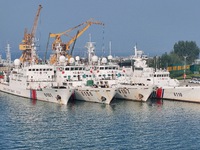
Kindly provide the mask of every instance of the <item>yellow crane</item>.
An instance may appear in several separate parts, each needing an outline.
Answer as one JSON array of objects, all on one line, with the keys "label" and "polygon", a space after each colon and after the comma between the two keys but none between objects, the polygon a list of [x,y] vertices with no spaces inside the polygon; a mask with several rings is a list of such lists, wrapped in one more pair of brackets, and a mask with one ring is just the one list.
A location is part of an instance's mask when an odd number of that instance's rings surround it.
[{"label": "yellow crane", "polygon": [[[51,38],[55,38],[54,42],[52,44],[52,50],[57,50],[58,46],[62,47],[61,48],[61,51],[59,55],[64,55],[62,56],[68,57],[68,61],[71,56],[69,55],[70,45],[75,42],[77,38],[79,38],[92,24],[103,25],[104,27],[104,24],[98,21],[94,21],[93,19],[89,19],[89,20],[78,25],[63,32],[59,33],[50,33],[49,36]],[[71,31],[76,29],[82,26],[85,25],[83,28],[77,31],[76,35],[75,35],[72,37],[71,38],[67,43],[62,42],[61,37],[62,35],[69,36],[70,36],[69,34]],[[50,63],[53,64],[57,61],[58,55],[59,54],[54,54],[50,59]]]},{"label": "yellow crane", "polygon": [[42,8],[42,7],[43,6],[39,5],[34,21],[33,27],[32,28],[31,33],[28,33],[26,27],[24,33],[24,37],[22,41],[23,42],[19,44],[19,49],[23,51],[21,56],[20,59],[21,62],[30,61],[31,61],[31,50],[33,39],[34,38],[35,38],[36,31],[38,22],[39,15]]}]

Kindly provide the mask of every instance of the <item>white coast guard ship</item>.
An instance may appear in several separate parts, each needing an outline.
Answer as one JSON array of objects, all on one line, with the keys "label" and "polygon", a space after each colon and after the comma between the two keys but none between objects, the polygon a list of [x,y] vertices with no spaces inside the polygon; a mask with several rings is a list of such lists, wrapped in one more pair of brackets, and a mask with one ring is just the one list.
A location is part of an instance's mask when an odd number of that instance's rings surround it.
[{"label": "white coast guard ship", "polygon": [[149,67],[148,66],[146,63],[147,56],[144,55],[143,51],[137,49],[136,45],[134,48],[135,53],[133,57],[132,58],[134,61],[134,68],[123,68],[124,72],[131,78],[131,82],[136,83],[143,83],[146,85],[153,85],[157,87],[157,89],[153,91],[151,97],[156,98],[162,98],[163,94],[162,89],[162,87],[175,87],[179,86],[179,81],[176,79],[174,79],[170,78],[170,72],[165,69],[161,69]]},{"label": "white coast guard ship", "polygon": [[143,52],[138,50],[137,49],[135,46],[135,56],[132,58],[135,60],[134,65],[134,69],[133,76],[132,80],[138,80],[146,82],[144,83],[152,84],[156,85],[158,87],[156,91],[152,96],[157,98],[161,98],[165,99],[181,101],[194,102],[200,102],[200,95],[198,94],[200,89],[200,86],[190,86],[186,85],[184,86],[180,86],[180,84],[178,80],[176,79],[172,79],[171,80],[169,71],[165,70],[150,68],[152,67],[147,67],[146,61],[146,57],[143,56]]},{"label": "white coast guard ship", "polygon": [[161,95],[162,93],[162,98],[164,99],[180,101],[193,102],[195,102],[200,103],[200,86],[179,86],[177,87],[162,87],[162,89],[160,91]]},{"label": "white coast guard ship", "polygon": [[[34,63],[35,61],[33,56],[32,59],[32,63],[26,63],[26,62],[22,64],[19,59],[15,59],[14,64],[14,68],[9,72],[3,72],[0,79],[0,91],[1,91],[18,96],[29,98],[31,99],[44,101],[62,104],[67,104],[69,99],[74,91],[75,90],[71,87],[62,85],[62,82],[57,77],[57,73],[55,69],[55,66],[43,64],[36,64]],[[34,50],[34,55],[36,48],[34,44],[32,47],[32,53]]]},{"label": "white coast guard ship", "polygon": [[[75,57],[75,60],[72,56],[68,61],[63,55],[60,55],[59,50],[57,54],[60,64],[55,65],[55,67],[57,71],[57,77],[61,83],[65,86],[71,86],[75,88],[74,94],[74,98],[77,100],[92,102],[94,102],[106,104],[110,104],[111,100],[112,100],[116,93],[116,88],[112,87],[108,87],[102,84],[100,85],[94,85],[94,81],[90,79],[91,75],[86,70],[86,65],[81,63],[80,61],[80,57]],[[58,44],[57,49],[63,49]]]},{"label": "white coast guard ship", "polygon": [[[61,80],[63,85],[66,86],[71,86],[75,88],[74,94],[74,98],[77,100],[79,100],[91,102],[95,102],[99,103],[110,104],[111,100],[112,100],[116,93],[116,89],[111,87],[104,86],[106,83],[99,85],[94,85],[94,80],[91,80],[90,76],[85,69],[85,66],[81,65],[74,65],[74,59],[72,58],[70,59],[71,65],[56,66],[57,68],[57,77]],[[79,59],[78,57],[75,58]]]},{"label": "white coast guard ship", "polygon": [[142,81],[149,84],[153,84],[157,86],[158,87],[156,91],[152,95],[153,97],[166,99],[173,100],[181,101],[194,102],[200,102],[200,93],[199,95],[200,86],[190,86],[186,85],[184,86],[180,86],[180,84],[178,80],[176,79],[172,79],[171,80],[169,71],[160,69],[156,69],[147,66],[146,61],[146,57],[144,57],[143,52],[139,50],[135,47],[135,54],[133,58],[135,60],[134,65],[133,77],[132,79],[133,81],[136,80]]},{"label": "white coast guard ship", "polygon": [[172,86],[177,86],[179,85],[179,81],[176,79],[171,79],[170,76],[170,72],[165,69],[161,69],[149,67],[148,66],[146,63],[146,61],[147,57],[144,55],[143,51],[137,49],[136,45],[134,48],[135,54],[132,59],[135,60],[134,65],[134,72],[133,70],[131,77],[132,75],[132,81],[135,82],[141,82],[146,84],[150,84],[154,85],[158,87],[169,86],[174,87]]},{"label": "white coast guard ship", "polygon": [[89,65],[87,67],[87,72],[91,78],[97,86],[101,85],[102,83],[108,87],[115,87],[117,92],[116,93],[115,98],[127,100],[146,101],[147,101],[152,92],[154,88],[154,85],[147,85],[139,83],[136,84],[130,80],[131,78],[124,71],[120,69],[118,65],[112,63],[112,60],[111,51],[109,57],[108,55],[108,60],[104,56],[101,60],[95,55],[94,50],[95,49],[94,42],[88,42],[86,46],[88,50],[89,58],[88,56],[89,61]]},{"label": "white coast guard ship", "polygon": [[20,66],[20,62],[17,58],[14,62],[15,68],[8,74],[4,73],[3,77],[0,81],[0,91],[6,92],[14,95],[28,98],[36,100],[40,100],[44,101],[58,103],[67,105],[68,101],[74,90],[74,89],[67,86],[62,86],[56,78],[56,73],[54,72],[54,68],[53,66],[45,65],[36,65],[24,66]]}]

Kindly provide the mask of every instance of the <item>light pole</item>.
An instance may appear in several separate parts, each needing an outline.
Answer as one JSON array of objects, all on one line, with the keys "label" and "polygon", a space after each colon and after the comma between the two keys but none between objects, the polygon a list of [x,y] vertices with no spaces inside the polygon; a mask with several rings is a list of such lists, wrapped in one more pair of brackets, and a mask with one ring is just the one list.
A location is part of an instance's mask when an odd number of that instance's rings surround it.
[{"label": "light pole", "polygon": [[183,78],[184,76],[184,81],[185,83],[186,73],[186,60],[187,56],[183,56],[184,58],[184,73]]}]

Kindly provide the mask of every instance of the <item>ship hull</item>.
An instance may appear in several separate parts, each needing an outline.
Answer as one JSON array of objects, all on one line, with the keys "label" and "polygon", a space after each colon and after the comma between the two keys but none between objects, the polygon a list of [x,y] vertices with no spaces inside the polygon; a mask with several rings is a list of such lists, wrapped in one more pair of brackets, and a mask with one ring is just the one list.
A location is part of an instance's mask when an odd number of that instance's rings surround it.
[{"label": "ship hull", "polygon": [[0,86],[0,91],[8,93],[14,95],[22,97],[29,98],[35,100],[37,100],[49,102],[62,104],[66,105],[67,104],[69,99],[74,91],[73,89],[63,88],[64,89],[58,88],[44,88],[36,90],[37,89],[24,89],[19,87],[11,86],[7,85],[9,84],[5,84],[1,83]]},{"label": "ship hull", "polygon": [[101,88],[85,87],[77,87],[75,90],[75,99],[78,100],[86,101],[91,102],[101,103],[106,104],[110,104],[110,103],[114,97],[117,91],[117,89],[115,88]]},{"label": "ship hull", "polygon": [[196,102],[200,103],[200,87],[196,86],[192,86],[194,87],[163,87],[162,90],[162,96],[163,94],[162,98],[165,99],[181,101],[192,102]]},{"label": "ship hull", "polygon": [[153,91],[153,87],[149,86],[150,87],[137,86],[133,86],[125,85],[127,86],[123,86],[119,87],[116,95],[115,98],[120,99],[128,100],[137,101],[144,101],[144,102],[148,100],[149,97]]}]

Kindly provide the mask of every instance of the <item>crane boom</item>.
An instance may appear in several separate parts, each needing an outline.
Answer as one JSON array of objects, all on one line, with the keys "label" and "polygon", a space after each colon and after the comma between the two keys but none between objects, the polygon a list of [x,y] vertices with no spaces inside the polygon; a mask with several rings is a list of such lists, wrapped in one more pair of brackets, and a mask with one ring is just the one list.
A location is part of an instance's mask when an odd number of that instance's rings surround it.
[{"label": "crane boom", "polygon": [[27,29],[25,27],[24,35],[24,39],[23,37],[22,43],[19,44],[19,49],[23,51],[21,56],[20,59],[21,62],[29,61],[30,63],[31,59],[31,50],[33,42],[33,38],[35,38],[35,35],[37,27],[39,15],[42,8],[42,7],[40,4],[36,14],[34,21],[33,27],[32,28],[31,33],[27,33]]},{"label": "crane boom", "polygon": [[77,28],[83,25],[85,23],[81,23],[83,24],[80,24],[63,32],[59,33],[50,33],[50,37],[52,38],[59,37],[63,35],[70,36],[66,33],[68,33]]},{"label": "crane boom", "polygon": [[42,7],[40,4],[36,15],[36,16],[34,20],[34,24],[32,28],[31,33],[32,37],[35,37],[35,35],[37,27],[39,15],[42,8]]},{"label": "crane boom", "polygon": [[[72,46],[71,53],[70,51],[70,56],[72,56],[74,48],[76,41],[77,38],[74,40],[74,42]],[[77,37],[77,36],[79,32],[79,31],[78,29],[76,36]]]},{"label": "crane boom", "polygon": [[[51,38],[55,38],[55,39],[52,45],[52,49],[55,50],[56,50],[56,45],[59,44],[63,46],[64,50],[68,50],[70,49],[70,45],[79,37],[93,24],[101,25],[105,25],[104,24],[98,21],[93,21],[93,19],[89,19],[89,20],[78,25],[63,32],[59,33],[51,33],[50,36]],[[82,26],[84,25],[86,24],[85,28],[84,26],[81,30],[79,30],[78,34],[74,35],[76,36],[71,37],[71,38],[66,44],[62,42],[61,37],[63,35],[69,36],[70,38],[69,33],[69,32]]]},{"label": "crane boom", "polygon": [[[92,24],[103,25],[104,27],[104,24],[98,21],[94,21],[93,19],[89,19],[89,20],[78,25],[63,32],[57,33],[50,33],[50,35],[48,35],[52,38],[55,38],[54,42],[52,44],[52,50],[57,50],[57,47],[60,46],[62,47],[62,52],[58,55],[63,55],[69,58],[71,57],[69,53],[70,47],[71,44],[75,42],[77,38],[79,38]],[[63,35],[68,36],[70,37],[69,32],[71,32],[71,31],[80,27],[82,26],[85,25],[82,29],[78,30],[77,34],[72,37],[71,38],[67,43],[63,43],[61,39],[62,34]],[[50,57],[50,63],[53,64],[54,64],[56,60],[55,58],[59,58],[55,56],[52,56],[52,60]],[[56,55],[58,54],[53,54]]]}]

